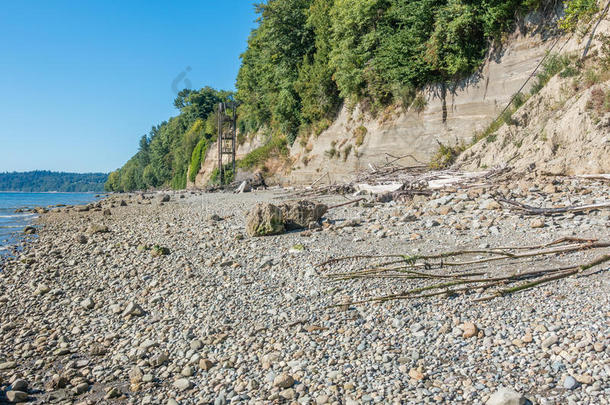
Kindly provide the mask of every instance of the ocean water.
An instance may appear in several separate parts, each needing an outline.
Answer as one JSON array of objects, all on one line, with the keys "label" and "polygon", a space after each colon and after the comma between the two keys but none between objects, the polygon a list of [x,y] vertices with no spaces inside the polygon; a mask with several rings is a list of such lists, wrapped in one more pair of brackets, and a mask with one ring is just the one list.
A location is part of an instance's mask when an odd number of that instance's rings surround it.
[{"label": "ocean water", "polygon": [[30,225],[38,215],[30,212],[16,213],[15,210],[19,208],[23,208],[45,207],[62,204],[69,205],[87,204],[98,199],[95,193],[36,193],[14,192],[0,192],[0,255],[6,252],[10,246],[16,244],[22,235],[22,231],[24,227]]}]

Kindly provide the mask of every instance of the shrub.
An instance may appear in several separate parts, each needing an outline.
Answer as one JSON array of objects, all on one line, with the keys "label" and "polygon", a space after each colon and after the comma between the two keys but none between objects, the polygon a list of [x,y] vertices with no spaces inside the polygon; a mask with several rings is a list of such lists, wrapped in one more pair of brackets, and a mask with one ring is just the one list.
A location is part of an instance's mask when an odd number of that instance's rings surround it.
[{"label": "shrub", "polygon": [[343,155],[343,161],[345,162],[349,156],[352,150],[352,146],[350,143],[343,148],[342,157]]},{"label": "shrub", "polygon": [[512,100],[512,104],[516,110],[517,109],[519,108],[527,101],[527,97],[524,94],[519,92],[514,95]]},{"label": "shrub", "polygon": [[353,132],[356,138],[355,141],[356,146],[361,146],[363,143],[366,135],[368,131],[367,128],[361,125],[362,126],[357,127]]},{"label": "shrub", "polygon": [[286,156],[288,153],[287,140],[283,137],[277,136],[273,136],[266,144],[253,150],[237,163],[238,168],[249,169],[255,167],[259,167],[265,163],[270,157]]},{"label": "shrub", "polygon": [[393,93],[395,100],[395,102],[399,102],[402,106],[405,111],[413,102],[416,96],[416,91],[414,87],[410,85],[398,85],[394,87]]},{"label": "shrub", "polygon": [[570,62],[569,56],[554,54],[550,54],[545,61],[542,66],[542,70],[536,75],[536,81],[532,87],[531,94],[536,94],[548,83],[551,78],[569,66]]},{"label": "shrub", "polygon": [[411,106],[412,109],[419,114],[423,112],[427,105],[427,101],[424,96],[420,93],[415,97]]},{"label": "shrub", "polygon": [[[233,171],[232,165],[231,163],[223,165],[223,169],[224,175],[222,184],[229,184],[234,181],[235,174]],[[214,168],[212,172],[210,177],[209,184],[220,184],[220,173],[218,168]]]},{"label": "shrub", "polygon": [[201,164],[204,160],[210,143],[208,138],[203,137],[197,144],[192,153],[189,168],[189,181],[194,182],[199,171],[201,167]]},{"label": "shrub", "polygon": [[592,86],[600,82],[601,78],[598,72],[597,72],[593,69],[589,69],[585,71],[583,79],[585,84],[587,88]]},{"label": "shrub", "polygon": [[579,22],[587,24],[593,15],[598,11],[597,0],[571,0],[567,2],[565,9],[565,14],[558,22],[560,28],[570,32],[575,32]]},{"label": "shrub", "polygon": [[331,146],[331,149],[328,150],[324,152],[325,154],[329,159],[333,159],[333,158],[338,156],[338,152],[334,146]]},{"label": "shrub", "polygon": [[600,88],[596,88],[591,91],[590,99],[587,101],[586,108],[590,111],[594,111],[597,115],[601,115],[607,112],[610,112],[610,90],[606,92]]},{"label": "shrub", "polygon": [[466,148],[462,143],[452,146],[446,145],[439,142],[439,148],[435,154],[432,158],[429,165],[431,169],[441,169],[446,168],[452,165],[461,152],[463,152]]}]

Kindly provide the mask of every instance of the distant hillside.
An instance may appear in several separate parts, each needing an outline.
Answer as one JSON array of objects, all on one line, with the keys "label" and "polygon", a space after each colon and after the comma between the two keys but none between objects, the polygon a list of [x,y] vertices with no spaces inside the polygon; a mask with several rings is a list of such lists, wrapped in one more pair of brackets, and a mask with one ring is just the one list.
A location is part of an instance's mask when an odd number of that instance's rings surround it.
[{"label": "distant hillside", "polygon": [[69,192],[102,192],[108,175],[104,173],[74,173],[43,171],[32,171],[28,172],[10,172],[0,173],[0,191],[48,192],[46,191]]}]

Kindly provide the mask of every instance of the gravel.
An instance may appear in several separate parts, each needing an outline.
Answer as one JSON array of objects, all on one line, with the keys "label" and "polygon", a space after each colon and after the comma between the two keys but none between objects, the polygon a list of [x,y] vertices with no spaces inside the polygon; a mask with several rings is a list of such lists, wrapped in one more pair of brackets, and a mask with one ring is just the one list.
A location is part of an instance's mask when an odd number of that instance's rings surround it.
[{"label": "gravel", "polygon": [[[610,397],[610,309],[608,265],[585,277],[572,277],[483,303],[476,303],[467,295],[372,304],[332,306],[405,290],[411,281],[378,279],[329,282],[315,265],[328,258],[352,254],[439,252],[460,248],[541,243],[565,236],[609,238],[610,213],[605,211],[545,218],[543,227],[531,227],[532,218],[496,206],[488,189],[419,197],[413,202],[340,207],[327,213],[321,228],[259,238],[245,236],[245,212],[259,202],[278,203],[278,191],[231,194],[170,193],[113,196],[86,210],[69,207],[53,209],[41,217],[40,234],[3,262],[0,277],[0,401],[16,395],[43,403],[68,401],[165,404],[294,402],[300,404],[350,403],[493,403],[499,391],[540,404],[569,403],[607,404]],[[556,183],[556,194],[530,193],[531,184],[499,186],[492,191],[522,193],[522,201],[529,205],[573,204],[604,200],[610,193],[604,184],[567,180]],[[567,261],[583,263],[600,252],[581,252],[534,261],[534,266],[546,267]],[[328,205],[345,201],[342,197],[323,198]],[[168,254],[152,255],[153,247],[166,248]],[[14,381],[25,392],[10,394]],[[491,274],[501,270],[491,265],[483,270]]]}]

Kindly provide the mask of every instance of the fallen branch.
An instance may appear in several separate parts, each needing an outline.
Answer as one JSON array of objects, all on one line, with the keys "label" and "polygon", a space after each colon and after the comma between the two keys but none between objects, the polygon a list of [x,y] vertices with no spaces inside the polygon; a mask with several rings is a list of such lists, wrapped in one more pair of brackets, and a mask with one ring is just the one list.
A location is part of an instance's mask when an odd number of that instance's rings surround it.
[{"label": "fallen branch", "polygon": [[580,212],[608,208],[610,208],[610,202],[577,206],[573,206],[554,208],[539,208],[531,206],[515,201],[502,198],[497,198],[498,202],[507,204],[530,215],[542,215],[549,216],[558,214]]},{"label": "fallen branch", "polygon": [[[407,281],[418,280],[424,283],[435,282],[398,293],[356,301],[350,304],[361,304],[369,302],[382,302],[399,299],[427,298],[442,295],[454,295],[458,293],[484,292],[492,288],[492,293],[474,300],[480,302],[530,289],[546,283],[565,278],[582,272],[610,261],[610,255],[606,254],[584,264],[574,264],[554,267],[540,270],[518,271],[503,275],[489,276],[487,272],[473,272],[472,266],[478,267],[491,262],[513,267],[517,264],[531,268],[534,258],[560,254],[564,256],[585,250],[606,249],[610,247],[610,242],[600,242],[590,239],[566,237],[548,243],[532,246],[496,248],[481,250],[461,250],[429,255],[410,256],[406,255],[358,255],[327,260],[320,266],[331,266],[345,260],[366,261],[393,258],[399,259],[349,272],[337,272],[325,275],[329,280],[340,281],[358,280],[370,278],[392,279]],[[477,257],[445,262],[445,258],[477,255],[477,256]],[[333,306],[345,306],[344,302]]]},{"label": "fallen branch", "polygon": [[328,207],[328,210],[352,204],[365,200],[365,198],[358,198],[360,199],[353,200],[343,203],[338,204],[331,206]]}]

